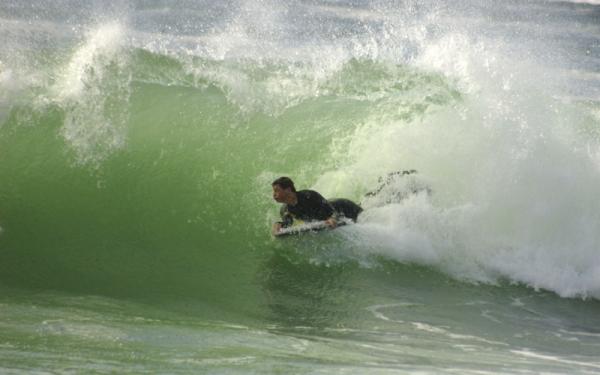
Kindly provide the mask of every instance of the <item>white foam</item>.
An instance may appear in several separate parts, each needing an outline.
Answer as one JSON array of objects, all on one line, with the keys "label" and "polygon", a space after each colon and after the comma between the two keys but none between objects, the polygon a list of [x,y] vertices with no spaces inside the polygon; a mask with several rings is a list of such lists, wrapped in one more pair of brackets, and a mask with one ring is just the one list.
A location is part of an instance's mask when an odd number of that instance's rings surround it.
[{"label": "white foam", "polygon": [[586,332],[581,331],[577,331],[563,330],[561,328],[560,332],[561,332],[572,335],[582,336],[589,337],[600,338],[600,333]]},{"label": "white foam", "polygon": [[[393,116],[368,118],[345,142],[336,141],[332,152],[343,151],[346,164],[318,180],[314,187],[330,196],[356,196],[356,190],[368,191],[375,186],[376,178],[401,169],[417,169],[431,187],[433,196],[419,195],[381,207],[368,208],[361,216],[357,229],[362,235],[356,237],[370,253],[374,252],[403,261],[434,265],[459,278],[490,282],[503,278],[552,291],[566,297],[600,297],[600,258],[596,255],[600,244],[600,202],[596,199],[600,186],[600,143],[582,130],[591,122],[600,127],[600,122],[575,103],[565,103],[553,98],[554,82],[550,70],[544,69],[524,51],[515,51],[515,46],[507,47],[504,41],[493,41],[475,37],[457,30],[431,40],[423,40],[422,52],[414,62],[419,68],[441,72],[463,92],[463,97],[440,106],[430,105],[424,116],[398,118]],[[408,112],[427,104],[423,97],[409,95],[403,103]],[[429,89],[434,93],[444,93],[432,80]]]},{"label": "white foam", "polygon": [[537,353],[529,350],[511,350],[512,353],[525,357],[539,359],[565,364],[580,366],[589,368],[593,368],[600,369],[600,363],[578,361],[574,360],[566,359],[556,356]]},{"label": "white foam", "polygon": [[[427,132],[415,138],[409,129],[401,136],[374,134],[375,141],[352,167],[364,171],[366,176],[396,158],[392,155],[405,156],[403,166],[416,167],[426,173],[432,182],[433,196],[429,198],[423,194],[395,203],[365,211],[359,223],[370,248],[401,260],[437,265],[457,276],[489,281],[501,276],[539,288],[552,290],[563,296],[600,296],[600,264],[596,252],[600,239],[596,229],[600,223],[598,203],[592,198],[600,187],[596,166],[583,153],[571,152],[563,142],[550,133],[544,141],[525,139],[533,144],[529,150],[521,150],[510,143],[503,129],[490,129],[491,135],[476,129],[470,135],[462,132],[468,129],[456,129],[457,135],[443,130]],[[494,132],[499,132],[502,138],[492,142],[488,137],[495,138]],[[387,146],[399,148],[399,152],[387,151]],[[421,150],[409,143],[421,144]]]},{"label": "white foam", "polygon": [[384,304],[373,305],[366,308],[369,311],[378,319],[384,320],[386,321],[400,323],[405,323],[401,320],[392,319],[385,315],[379,310],[390,308],[402,308],[420,306],[420,304],[405,302],[404,303]]},{"label": "white foam", "polygon": [[429,333],[443,335],[455,340],[460,340],[475,341],[484,343],[494,345],[508,346],[508,344],[502,342],[489,340],[476,336],[470,335],[456,334],[451,332],[445,328],[443,328],[420,322],[414,322],[410,323],[415,327],[415,329],[424,331]]}]

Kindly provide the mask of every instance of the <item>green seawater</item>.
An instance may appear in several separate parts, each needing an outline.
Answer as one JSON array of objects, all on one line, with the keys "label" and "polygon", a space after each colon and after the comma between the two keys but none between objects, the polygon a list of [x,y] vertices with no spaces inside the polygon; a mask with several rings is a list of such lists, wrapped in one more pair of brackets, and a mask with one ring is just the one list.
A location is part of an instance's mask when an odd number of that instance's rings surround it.
[{"label": "green seawater", "polygon": [[[402,374],[557,373],[600,374],[600,290],[598,262],[600,107],[592,96],[599,31],[593,28],[594,6],[541,3],[446,7],[417,2],[413,4],[366,2],[265,4],[136,2],[121,6],[73,2],[8,2],[0,8],[0,98],[0,373]],[[271,181],[282,175],[291,176],[299,188],[314,188],[327,197],[345,197],[364,204],[358,223],[331,231],[274,239],[269,230],[279,211],[271,196]],[[512,33],[507,14],[525,17],[517,29],[560,34],[564,25],[580,25],[580,31],[564,37],[579,51],[579,74],[559,52],[544,66],[537,42]],[[419,173],[390,182],[375,200],[364,197],[392,172],[410,169]],[[565,81],[577,83],[560,92],[555,66],[568,71]],[[494,27],[481,32],[476,20],[491,19]],[[556,16],[537,19],[539,6]],[[511,47],[521,43],[529,48],[522,56]]]}]

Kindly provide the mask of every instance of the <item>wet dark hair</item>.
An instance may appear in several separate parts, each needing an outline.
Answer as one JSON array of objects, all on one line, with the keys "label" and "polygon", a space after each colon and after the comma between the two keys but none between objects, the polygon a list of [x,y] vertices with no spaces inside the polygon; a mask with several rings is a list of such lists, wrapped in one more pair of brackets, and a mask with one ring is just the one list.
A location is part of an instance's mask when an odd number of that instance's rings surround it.
[{"label": "wet dark hair", "polygon": [[272,186],[277,185],[281,187],[282,189],[286,189],[291,188],[291,191],[296,192],[296,190],[293,182],[290,178],[286,177],[280,177],[273,181]]}]

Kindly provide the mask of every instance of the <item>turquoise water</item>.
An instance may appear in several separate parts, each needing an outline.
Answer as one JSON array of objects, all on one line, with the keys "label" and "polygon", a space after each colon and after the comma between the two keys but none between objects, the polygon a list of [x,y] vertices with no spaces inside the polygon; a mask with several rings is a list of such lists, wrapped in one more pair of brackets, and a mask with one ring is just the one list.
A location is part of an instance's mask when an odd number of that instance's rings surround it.
[{"label": "turquoise water", "polygon": [[[599,373],[600,284],[598,191],[600,187],[599,7],[588,3],[530,2],[251,2],[125,2],[110,6],[97,2],[8,2],[0,6],[0,370],[9,373],[379,373]],[[314,188],[327,197],[345,197],[361,202],[365,210],[357,224],[328,232],[275,240],[269,233],[279,211],[271,196],[271,180],[284,174],[292,177],[300,188]],[[392,181],[375,200],[365,198],[389,172],[417,168],[418,174]]]}]

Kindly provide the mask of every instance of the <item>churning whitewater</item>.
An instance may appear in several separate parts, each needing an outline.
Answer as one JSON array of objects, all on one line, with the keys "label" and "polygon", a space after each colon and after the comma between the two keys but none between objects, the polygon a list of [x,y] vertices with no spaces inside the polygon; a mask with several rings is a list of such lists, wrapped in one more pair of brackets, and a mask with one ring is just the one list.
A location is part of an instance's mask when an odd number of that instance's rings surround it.
[{"label": "churning whitewater", "polygon": [[[0,284],[2,288],[0,330],[0,369],[11,372],[90,370],[100,372],[332,373],[457,372],[598,372],[600,275],[600,43],[600,7],[592,2],[494,1],[265,1],[128,1],[118,2],[38,1],[0,3]],[[293,178],[298,187],[315,189],[328,198],[345,197],[361,203],[364,210],[357,223],[325,233],[273,240],[269,225],[278,219],[278,207],[270,198],[271,181],[284,174]],[[417,173],[390,179],[375,198],[367,195],[393,172],[415,169]]]}]

